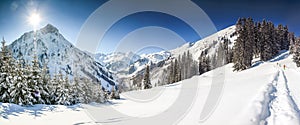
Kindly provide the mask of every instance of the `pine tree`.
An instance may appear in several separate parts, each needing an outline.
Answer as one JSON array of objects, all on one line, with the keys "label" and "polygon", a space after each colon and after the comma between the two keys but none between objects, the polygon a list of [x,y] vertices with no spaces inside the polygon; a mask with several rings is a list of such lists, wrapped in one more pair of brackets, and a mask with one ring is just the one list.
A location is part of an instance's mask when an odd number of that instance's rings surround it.
[{"label": "pine tree", "polygon": [[294,46],[293,61],[296,63],[297,67],[300,67],[300,38],[297,38],[294,45],[292,46]]},{"label": "pine tree", "polygon": [[168,84],[175,83],[173,82],[174,80],[174,64],[172,59],[171,62],[171,63],[169,67],[168,66],[168,71],[169,72],[168,75],[169,73],[168,77],[169,75],[168,80]]},{"label": "pine tree", "polygon": [[178,69],[179,66],[178,61],[179,60],[175,59],[174,66],[172,67],[174,72],[173,72],[172,76],[173,74],[173,79],[172,83],[178,82],[178,81],[179,77],[178,79],[179,75],[179,70],[178,72],[179,68]]},{"label": "pine tree", "polygon": [[32,65],[29,70],[28,81],[29,89],[31,90],[32,94],[32,95],[35,99],[33,101],[34,104],[44,104],[45,102],[41,97],[41,91],[43,91],[44,90],[42,82],[41,73],[39,65],[37,58],[36,54],[35,56],[34,54],[34,58],[32,62]]},{"label": "pine tree", "polygon": [[92,91],[91,86],[92,88],[91,83],[87,78],[83,78],[83,84],[82,89],[84,93],[83,100],[84,98],[84,103],[88,103],[92,102]]},{"label": "pine tree", "polygon": [[152,88],[152,85],[150,79],[150,68],[148,64],[147,66],[144,74],[143,85],[143,89],[148,89]]},{"label": "pine tree", "polygon": [[[107,101],[106,97],[105,99],[105,94],[103,90],[102,89],[101,83],[95,83],[94,86],[94,91],[93,89],[94,94],[92,95],[94,95],[94,99],[93,100],[98,103],[102,103]],[[115,92],[114,97],[116,99],[120,98],[117,92],[116,94]]]},{"label": "pine tree", "polygon": [[246,67],[243,63],[244,59],[243,60],[244,54],[244,45],[245,47],[244,42],[245,42],[244,39],[245,35],[244,30],[245,30],[242,23],[243,23],[241,18],[240,18],[237,23],[236,26],[236,31],[238,34],[238,38],[237,38],[235,43],[233,47],[233,59],[234,67],[233,65],[234,71],[238,71],[246,69]]},{"label": "pine tree", "polygon": [[247,18],[246,22],[245,23],[246,34],[248,34],[244,37],[246,37],[245,40],[244,57],[244,63],[246,67],[247,68],[251,67],[252,63],[253,55],[253,44],[255,44],[254,26],[254,23],[252,18]]},{"label": "pine tree", "polygon": [[8,91],[11,84],[9,80],[10,72],[10,68],[11,68],[9,64],[10,64],[10,60],[11,58],[9,57],[9,53],[5,45],[5,42],[4,37],[2,41],[1,55],[0,72],[1,72],[0,75],[0,102],[9,102],[10,96],[9,91]]},{"label": "pine tree", "polygon": [[295,48],[294,50],[296,40],[295,39],[294,33],[290,32],[288,36],[290,45],[289,50],[291,55],[292,54],[295,52]]},{"label": "pine tree", "polygon": [[43,103],[47,104],[51,104],[50,94],[51,92],[51,85],[50,87],[51,83],[50,85],[51,78],[49,72],[49,67],[47,66],[48,64],[46,60],[43,65],[43,68],[41,74],[41,83],[40,92],[41,98],[44,102]]},{"label": "pine tree", "polygon": [[10,102],[20,105],[31,105],[33,104],[32,101],[34,98],[31,93],[30,89],[28,87],[28,83],[26,77],[24,73],[24,69],[21,63],[21,61],[18,61],[17,67],[15,69],[14,79],[12,83],[12,84],[9,89],[10,93]]},{"label": "pine tree", "polygon": [[80,84],[80,79],[76,76],[78,75],[75,75],[72,88],[71,89],[72,102],[73,104],[82,103],[84,102],[84,91],[82,90],[82,86]]},{"label": "pine tree", "polygon": [[[120,99],[119,92],[119,90],[116,90],[115,86],[112,86],[111,90],[110,99]],[[149,89],[147,88],[146,88],[144,89]]]},{"label": "pine tree", "polygon": [[253,52],[255,58],[256,58],[260,57],[261,49],[261,43],[260,43],[262,38],[261,38],[262,36],[260,31],[261,25],[261,23],[260,22],[256,22],[254,28],[254,37]]}]

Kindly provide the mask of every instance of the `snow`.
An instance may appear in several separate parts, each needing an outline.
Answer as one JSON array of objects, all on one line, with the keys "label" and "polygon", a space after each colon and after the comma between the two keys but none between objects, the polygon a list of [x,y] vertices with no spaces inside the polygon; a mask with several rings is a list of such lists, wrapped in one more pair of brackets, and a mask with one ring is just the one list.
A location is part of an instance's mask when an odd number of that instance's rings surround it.
[{"label": "snow", "polygon": [[[113,100],[108,104],[101,104],[97,106],[91,104],[71,107],[61,106],[51,106],[39,105],[32,107],[26,107],[26,108],[11,104],[0,103],[0,109],[1,113],[0,124],[81,124],[93,124],[97,123],[104,124],[170,124],[197,125],[197,124],[206,125],[218,125],[222,124],[227,125],[281,125],[285,124],[290,125],[298,125],[300,117],[299,107],[300,105],[300,85],[299,81],[300,69],[296,67],[288,53],[289,52],[283,52],[272,60],[261,63],[249,69],[239,72],[232,72],[232,64],[229,64],[198,76],[193,77],[184,81],[147,90],[143,90],[121,93],[121,100]],[[221,96],[210,114],[206,117],[202,116],[204,109],[207,109],[206,104],[207,99],[211,98],[209,95],[212,85],[222,86]],[[224,76],[224,84],[212,84],[213,78]],[[193,94],[193,89],[198,90]],[[287,68],[283,69],[284,64]]]},{"label": "snow", "polygon": [[73,76],[76,75],[79,77],[86,77],[92,79],[104,79],[105,83],[112,83],[106,88],[111,88],[112,85],[119,84],[109,77],[113,75],[103,65],[93,58],[94,55],[80,50],[73,45],[60,34],[58,29],[50,24],[49,24],[41,29],[34,32],[32,31],[25,33],[18,39],[11,43],[8,47],[13,53],[13,57],[17,59],[24,59],[26,63],[31,65],[31,61],[33,60],[33,54],[35,50],[35,46],[33,42],[34,35],[36,36],[37,46],[36,44],[39,63],[42,67],[45,61],[47,62],[51,76],[56,75],[60,70],[64,74],[68,74],[69,79],[73,79]]},{"label": "snow", "polygon": [[235,31],[235,25],[234,25],[220,31],[205,38],[195,42],[194,44],[188,43],[187,43],[180,47],[170,51],[174,57],[177,57],[178,55],[182,55],[183,53],[188,51],[188,50],[193,54],[193,58],[194,60],[198,60],[198,58],[203,50],[208,49],[209,49],[208,54],[210,55],[215,54],[217,48],[221,40],[223,42],[222,37],[229,39],[232,43],[228,46],[232,48],[233,45],[237,37],[236,35],[231,37],[231,36]]},{"label": "snow", "polygon": [[93,124],[93,120],[85,113],[84,108],[81,107],[81,105],[69,106],[63,106],[59,105],[55,106],[39,105],[35,105],[32,107],[23,107],[13,104],[4,103],[0,103],[0,110],[1,114],[0,119],[0,124],[3,125],[24,125],[28,124],[33,125],[47,125],[60,124],[64,125],[83,124],[87,125],[89,124]]}]

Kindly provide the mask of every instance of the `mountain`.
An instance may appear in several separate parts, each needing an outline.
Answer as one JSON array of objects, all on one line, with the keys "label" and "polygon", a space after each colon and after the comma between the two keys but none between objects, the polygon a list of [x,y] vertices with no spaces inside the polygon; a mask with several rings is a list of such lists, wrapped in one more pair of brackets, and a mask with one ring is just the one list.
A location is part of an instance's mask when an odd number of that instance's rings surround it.
[{"label": "mountain", "polygon": [[132,52],[125,53],[123,52],[117,52],[109,54],[104,54],[100,53],[95,55],[95,59],[96,59],[104,65],[112,72],[116,74],[117,76],[121,76],[133,74],[135,72],[139,71],[144,68],[146,64],[157,64],[162,61],[170,57],[171,55],[171,53],[166,51],[162,51],[162,52],[153,53],[149,54],[145,54],[139,55],[135,54]]},{"label": "mountain", "polygon": [[[116,84],[116,83],[113,79],[112,75],[102,64],[95,60],[93,56],[86,52],[80,50],[73,45],[68,41],[60,34],[58,29],[50,24],[48,24],[43,28],[34,32],[32,31],[25,33],[18,39],[11,43],[8,47],[12,52],[14,59],[24,59],[26,64],[31,64],[32,59],[35,52],[35,45],[37,49],[36,51],[38,58],[39,63],[41,67],[47,62],[50,72],[50,74],[53,75],[61,71],[65,74],[68,74],[71,80],[74,76],[74,75],[86,77],[95,81],[101,81],[102,86],[108,89],[112,86]],[[33,41],[35,35],[36,41],[36,46]]]},{"label": "mountain", "polygon": [[198,61],[199,56],[203,51],[207,51],[208,55],[212,56],[217,54],[217,50],[222,42],[223,44],[225,39],[229,40],[228,47],[232,48],[237,37],[235,31],[235,26],[231,26],[207,37],[195,42],[191,43],[187,43],[175,49],[167,51],[162,51],[157,53],[138,55],[134,55],[135,59],[131,59],[133,53],[129,54],[123,53],[114,53],[106,55],[104,54],[98,54],[96,58],[100,60],[106,65],[108,69],[116,74],[116,80],[126,88],[130,88],[131,85],[128,85],[131,83],[132,77],[138,77],[141,81],[146,65],[150,65],[151,73],[151,81],[154,86],[166,82],[167,78],[166,74],[167,68],[171,63],[171,59],[172,60],[183,54],[188,51],[192,54],[193,60]]},{"label": "mountain", "polygon": [[141,58],[140,56],[135,54],[131,52],[126,53],[120,52],[114,52],[116,53],[106,54],[102,54],[100,53],[95,55],[95,59],[96,59],[108,68],[111,72],[115,73],[119,73],[120,72],[136,61]]}]

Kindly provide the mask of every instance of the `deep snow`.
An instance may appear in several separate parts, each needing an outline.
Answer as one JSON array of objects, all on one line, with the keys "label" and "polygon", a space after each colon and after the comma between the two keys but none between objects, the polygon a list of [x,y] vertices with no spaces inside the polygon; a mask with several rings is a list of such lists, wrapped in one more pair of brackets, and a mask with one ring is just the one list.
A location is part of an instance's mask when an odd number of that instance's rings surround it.
[{"label": "deep snow", "polygon": [[[220,68],[224,72],[222,73],[211,71],[199,76],[194,77],[174,84],[159,87],[149,90],[134,91],[121,94],[122,100],[113,100],[108,104],[92,105],[94,104],[84,105],[79,105],[71,107],[61,106],[51,106],[37,105],[33,107],[26,108],[11,104],[0,104],[0,111],[1,113],[0,124],[71,124],[159,124],[177,124],[192,125],[196,124],[211,125],[219,125],[221,124],[228,125],[232,124],[237,125],[259,125],[263,124],[270,125],[298,125],[300,116],[299,108],[300,104],[300,84],[299,79],[300,71],[292,61],[291,56],[288,56],[288,52],[284,52],[269,62],[265,62],[242,72],[232,72],[232,63]],[[225,75],[224,86],[221,93],[221,97],[212,113],[204,120],[200,117],[211,87],[211,82],[214,75]],[[193,93],[192,89],[197,89],[197,93]],[[282,65],[286,65],[287,69],[283,69]]]}]

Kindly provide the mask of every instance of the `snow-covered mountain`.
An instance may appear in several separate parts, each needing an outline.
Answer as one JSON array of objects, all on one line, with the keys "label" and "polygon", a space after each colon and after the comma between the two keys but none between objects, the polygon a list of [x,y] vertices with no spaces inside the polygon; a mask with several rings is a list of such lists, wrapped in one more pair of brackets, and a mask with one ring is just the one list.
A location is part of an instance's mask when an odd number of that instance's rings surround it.
[{"label": "snow-covered mountain", "polygon": [[145,54],[139,55],[135,54],[132,52],[125,53],[121,52],[119,52],[108,54],[102,54],[100,53],[95,55],[95,59],[97,59],[101,62],[112,72],[119,76],[129,75],[139,71],[144,68],[146,64],[153,65],[153,64],[157,64],[162,61],[168,59],[171,55],[171,53],[166,51],[162,51],[162,52],[153,53],[149,54]]},{"label": "snow-covered mountain", "polygon": [[142,57],[138,55],[131,52],[126,53],[120,52],[114,52],[116,53],[106,54],[99,53],[95,55],[95,59],[96,59],[108,68],[111,72],[116,73],[117,73],[123,70],[128,67],[136,61]]},{"label": "snow-covered mountain", "polygon": [[[48,24],[43,28],[34,32],[32,31],[25,33],[19,38],[9,45],[8,48],[13,52],[13,56],[17,59],[24,59],[27,64],[30,64],[33,59],[33,56],[35,52],[35,46],[37,47],[36,51],[40,65],[47,63],[51,74],[52,75],[61,71],[65,74],[68,74],[71,79],[74,75],[83,76],[96,81],[101,81],[101,83],[104,87],[109,88],[117,83],[112,79],[112,74],[100,63],[94,60],[93,56],[86,52],[80,50],[73,45],[68,41],[60,34],[58,29],[50,24]],[[36,46],[33,41],[36,37]]]},{"label": "snow-covered mountain", "polygon": [[233,47],[234,42],[237,37],[235,34],[235,25],[233,25],[209,36],[193,43],[187,43],[180,47],[170,51],[172,54],[172,56],[177,57],[178,55],[182,55],[185,52],[190,51],[190,53],[192,53],[194,60],[198,60],[199,55],[200,57],[201,52],[205,50],[206,49],[208,50],[208,54],[211,55],[215,54],[218,47],[219,47],[220,43],[224,42],[224,39],[227,39],[231,41],[231,43],[229,43],[229,47]]},{"label": "snow-covered mountain", "polygon": [[[193,60],[198,61],[199,56],[203,51],[207,51],[208,55],[215,55],[220,44],[224,42],[225,38],[229,40],[229,48],[232,48],[235,41],[237,37],[235,33],[235,26],[231,26],[207,37],[198,41],[190,43],[187,43],[177,48],[172,50],[155,53],[150,54],[136,55],[132,53],[113,53],[108,55],[102,54],[98,54],[95,58],[99,59],[103,64],[107,66],[108,69],[116,74],[116,78],[118,82],[126,84],[130,83],[130,79],[134,76],[142,75],[147,63],[150,67],[151,71],[151,79],[153,86],[163,81],[158,81],[164,79],[165,79],[166,69],[170,64],[171,60],[178,57],[178,56],[183,54],[188,51],[192,54]],[[124,86],[129,86],[128,84]]]}]

